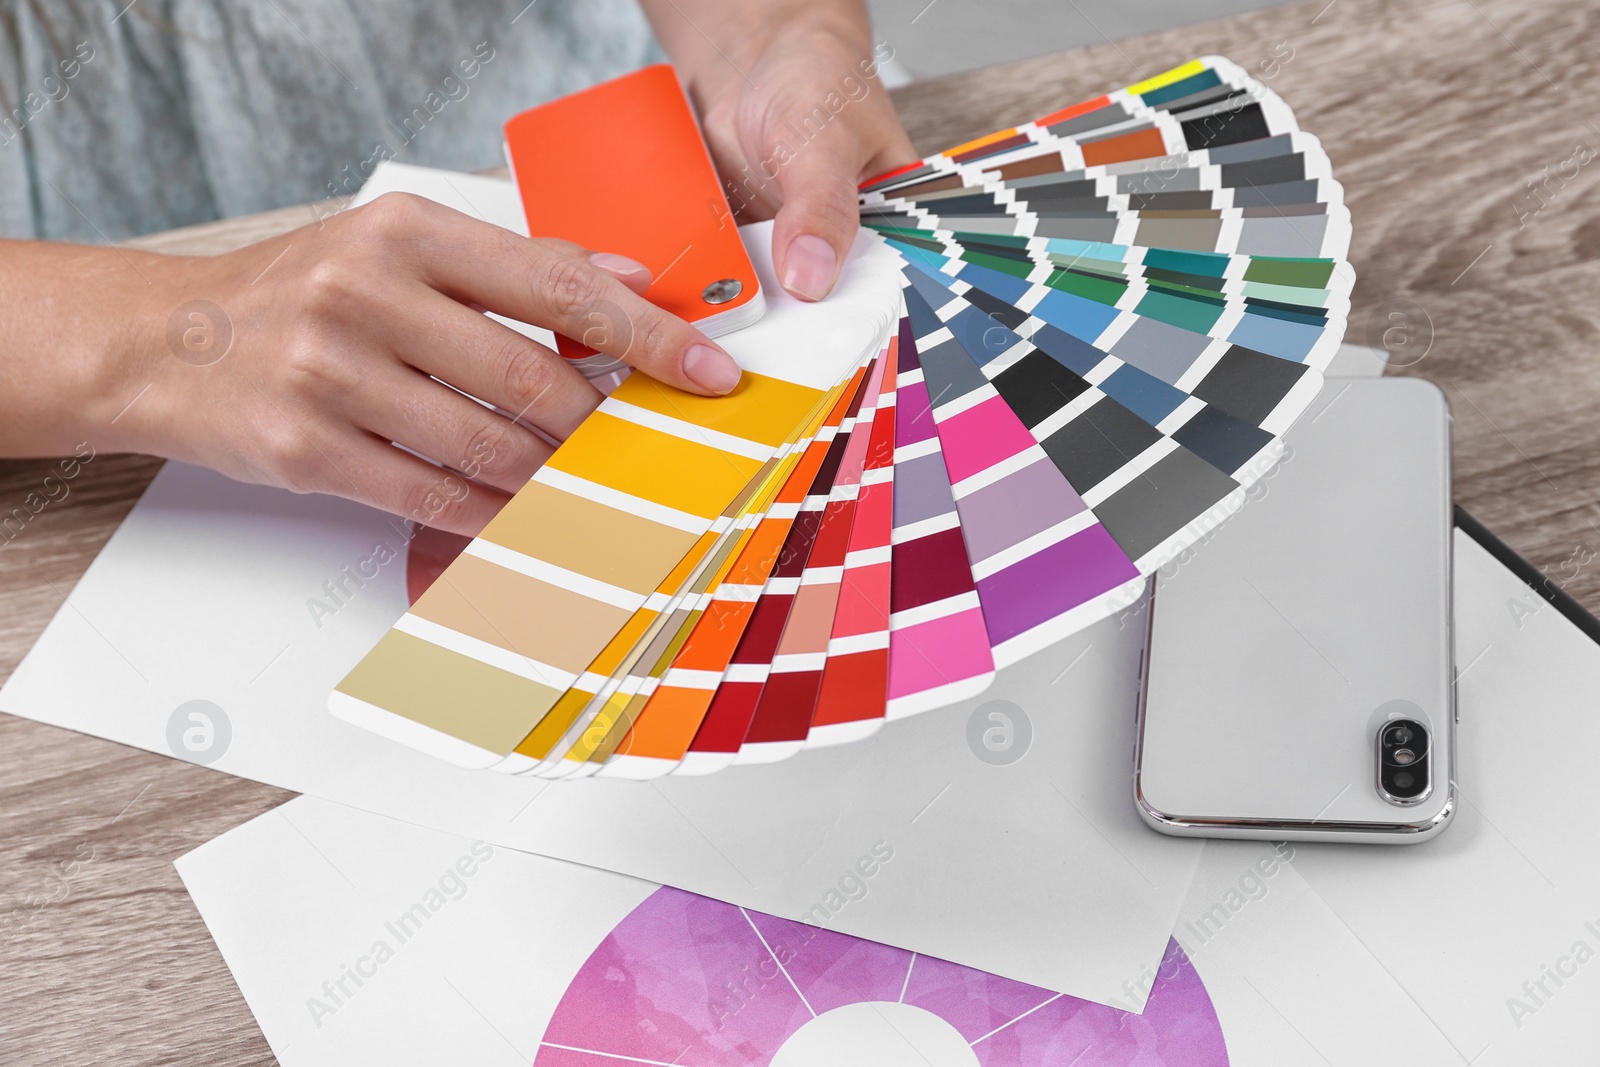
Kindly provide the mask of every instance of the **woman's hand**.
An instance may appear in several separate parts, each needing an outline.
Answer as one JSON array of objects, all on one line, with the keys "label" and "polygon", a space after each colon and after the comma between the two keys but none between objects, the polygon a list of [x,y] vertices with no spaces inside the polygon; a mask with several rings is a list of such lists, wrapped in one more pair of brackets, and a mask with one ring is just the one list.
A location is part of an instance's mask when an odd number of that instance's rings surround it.
[{"label": "woman's hand", "polygon": [[[455,533],[476,534],[599,401],[599,394],[557,354],[485,316],[483,309],[577,338],[670,384],[706,394],[728,393],[740,379],[734,361],[693,327],[641,299],[651,275],[637,262],[555,241],[529,240],[419,198],[392,194],[361,208],[230,254],[200,258],[29,242],[0,242],[0,305],[9,309],[0,366],[0,455],[66,455],[84,442],[98,451],[139,451],[210,466],[245,481],[345,496]],[[735,210],[745,219],[776,214],[773,255],[782,285],[797,296],[820,300],[831,288],[858,226],[857,181],[917,158],[879,81],[866,13],[857,0],[644,0],[659,33],[687,79]]]},{"label": "woman's hand", "polygon": [[742,221],[775,216],[773,255],[780,281],[794,296],[819,300],[831,290],[859,223],[857,189],[859,181],[918,158],[877,75],[877,65],[889,57],[887,46],[874,50],[867,14],[859,0],[643,0],[653,26],[689,85],[731,203]]},{"label": "woman's hand", "polygon": [[695,328],[642,299],[651,274],[637,262],[551,240],[529,240],[421,198],[392,193],[362,207],[235,253],[205,259],[138,255],[118,271],[117,251],[81,249],[130,294],[81,294],[123,323],[86,384],[90,402],[76,404],[71,440],[88,439],[100,450],[140,451],[207,465],[241,480],[345,496],[455,533],[479,531],[602,398],[556,353],[480,313],[484,309],[577,338],[672,385],[705,394],[728,393],[740,380],[737,364]]}]

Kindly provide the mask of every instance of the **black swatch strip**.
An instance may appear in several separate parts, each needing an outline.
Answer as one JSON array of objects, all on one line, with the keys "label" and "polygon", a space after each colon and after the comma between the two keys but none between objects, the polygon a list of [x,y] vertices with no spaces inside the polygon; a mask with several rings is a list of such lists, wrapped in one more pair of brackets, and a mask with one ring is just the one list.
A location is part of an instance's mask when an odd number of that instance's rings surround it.
[{"label": "black swatch strip", "polygon": [[1172,434],[1173,439],[1192,451],[1220,471],[1231,474],[1242,466],[1271,442],[1273,435],[1257,426],[1237,418],[1215,407],[1207,406],[1196,413]]},{"label": "black swatch strip", "polygon": [[1030,430],[1050,418],[1090,388],[1085,380],[1043,352],[1035,350],[989,380],[1013,412]]},{"label": "black swatch strip", "polygon": [[1180,123],[1189,150],[1200,150],[1236,144],[1265,138],[1270,133],[1264,112],[1258,103],[1252,103],[1234,111],[1224,111]]},{"label": "black swatch strip", "polygon": [[1090,490],[1133,458],[1162,438],[1160,432],[1116,401],[1107,396],[1089,407],[1041,442],[1043,450],[1080,495]]},{"label": "black swatch strip", "polygon": [[1308,370],[1307,366],[1233,344],[1222,358],[1192,391],[1192,395],[1258,427]]},{"label": "black swatch strip", "polygon": [[1009,330],[1014,331],[1030,317],[1028,313],[982,289],[973,288],[961,295],[963,299]]}]

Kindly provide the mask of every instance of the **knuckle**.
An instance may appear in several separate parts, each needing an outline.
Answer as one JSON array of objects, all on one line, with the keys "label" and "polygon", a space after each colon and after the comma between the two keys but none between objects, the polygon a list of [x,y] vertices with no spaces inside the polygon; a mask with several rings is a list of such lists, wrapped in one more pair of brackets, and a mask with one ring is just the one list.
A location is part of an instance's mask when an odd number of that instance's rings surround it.
[{"label": "knuckle", "polygon": [[330,349],[315,335],[296,338],[286,347],[281,360],[282,382],[289,391],[300,396],[324,396],[331,389],[339,389],[348,384],[340,360],[330,355]]},{"label": "knuckle", "polygon": [[457,466],[469,478],[478,479],[487,474],[499,473],[508,469],[514,463],[517,443],[511,423],[502,417],[490,415],[470,433]]},{"label": "knuckle", "polygon": [[439,471],[429,477],[409,480],[400,493],[399,505],[402,514],[428,524],[459,504],[467,494],[466,483],[460,476],[446,471]]},{"label": "knuckle", "polygon": [[342,255],[335,254],[322,258],[311,267],[306,276],[304,302],[305,308],[315,319],[322,320],[339,318],[347,314],[352,305],[362,298],[365,272]]},{"label": "knuckle", "polygon": [[441,506],[439,502],[442,498],[436,484],[441,479],[435,478],[411,480],[403,487],[399,495],[398,506],[401,513],[425,523],[436,516]]},{"label": "knuckle", "polygon": [[412,234],[422,225],[422,221],[431,208],[431,202],[422,197],[403,192],[390,192],[382,195],[360,209],[358,220],[363,227],[380,236],[397,237]]},{"label": "knuckle", "polygon": [[568,320],[598,303],[604,297],[605,287],[595,268],[578,260],[557,258],[550,261],[541,273],[537,281],[545,300],[558,317]]},{"label": "knuckle", "polygon": [[527,352],[519,346],[504,362],[504,391],[515,412],[524,414],[538,403],[555,382],[555,368],[549,358],[540,354]]},{"label": "knuckle", "polygon": [[658,312],[640,316],[633,324],[632,342],[629,354],[629,361],[637,366],[649,368],[663,364],[676,357],[677,353],[686,347],[676,327],[676,322],[664,313]]},{"label": "knuckle", "polygon": [[278,482],[283,488],[298,494],[310,493],[319,488],[322,463],[320,456],[308,437],[303,431],[287,423],[280,423],[265,432],[264,444],[268,466],[274,473]]}]

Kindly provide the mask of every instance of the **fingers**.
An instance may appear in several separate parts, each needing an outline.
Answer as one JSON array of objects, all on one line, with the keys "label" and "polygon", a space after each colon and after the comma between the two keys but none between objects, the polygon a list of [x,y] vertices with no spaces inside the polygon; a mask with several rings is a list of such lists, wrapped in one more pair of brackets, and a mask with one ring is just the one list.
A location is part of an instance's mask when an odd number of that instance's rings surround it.
[{"label": "fingers", "polygon": [[[780,203],[780,190],[776,181],[769,176],[772,167],[749,163],[741,130],[736,121],[712,114],[707,116],[703,131],[718,173],[725,181],[724,187],[730,211],[739,224],[772,218]],[[758,137],[753,137],[749,147],[754,158],[760,160],[759,149],[762,142]]]},{"label": "fingers", "polygon": [[418,216],[412,223],[420,268],[428,284],[456,300],[555,331],[626,362],[665,383],[694,392],[719,395],[732,391],[741,378],[737,363],[696,328],[649,303],[616,275],[621,257],[594,262],[589,252],[569,243],[545,239],[529,240],[457,212],[407,197],[403,210]]},{"label": "fingers", "polygon": [[832,289],[859,226],[858,181],[884,156],[914,159],[912,149],[891,109],[886,120],[880,115],[872,132],[874,139],[891,141],[889,148],[870,153],[860,133],[841,125],[829,129],[798,153],[778,175],[782,196],[773,231],[774,262],[783,287],[801,300],[821,300]]},{"label": "fingers", "polygon": [[814,144],[798,154],[779,176],[784,201],[776,216],[773,233],[774,262],[782,287],[803,300],[820,300],[830,292],[859,225],[858,197],[855,184],[856,152],[843,157]]},{"label": "fingers", "polygon": [[462,473],[437,467],[377,438],[346,426],[342,434],[321,445],[301,476],[296,477],[290,487],[298,491],[324,492],[345,497],[440,530],[475,537],[511,499],[506,493],[468,480]]},{"label": "fingers", "polygon": [[[566,439],[600,402],[603,396],[557,353],[510,328],[429,289],[421,288],[409,298],[405,326],[395,330],[389,346],[405,363],[542,430],[558,441]],[[432,457],[454,464],[457,454],[429,453]]]},{"label": "fingers", "polygon": [[427,526],[466,536],[476,536],[509,502],[510,496],[483,485],[472,483],[458,473],[438,468],[396,448],[373,440],[370,478],[371,494],[364,502]]},{"label": "fingers", "polygon": [[512,494],[519,490],[554,451],[554,446],[523,426],[439,382],[403,366],[390,364],[380,367],[362,381],[362,395],[352,398],[347,414],[353,424],[464,474],[474,481]]},{"label": "fingers", "polygon": [[648,289],[653,280],[653,274],[644,264],[625,256],[607,252],[597,252],[589,255],[589,262],[615,277],[636,294],[643,295]]}]

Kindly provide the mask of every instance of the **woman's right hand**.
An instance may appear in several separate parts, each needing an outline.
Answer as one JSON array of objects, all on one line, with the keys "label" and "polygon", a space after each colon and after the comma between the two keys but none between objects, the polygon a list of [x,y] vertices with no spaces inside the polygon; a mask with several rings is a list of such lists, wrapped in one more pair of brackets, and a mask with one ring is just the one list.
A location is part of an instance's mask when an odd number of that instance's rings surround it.
[{"label": "woman's right hand", "polygon": [[[737,364],[695,328],[641,298],[651,274],[636,261],[554,240],[526,238],[415,196],[390,193],[367,205],[239,251],[215,257],[142,256],[130,261],[147,280],[132,317],[138,325],[100,366],[81,432],[101,450],[141,451],[206,465],[245,481],[344,496],[462,535],[477,533],[554,450],[530,425],[559,443],[594,409],[602,397],[559,354],[480,313],[486,310],[573,337],[668,384],[702,394],[726,394],[740,381]],[[518,421],[475,402],[463,392],[514,414]],[[395,445],[444,465],[442,470]]]}]

